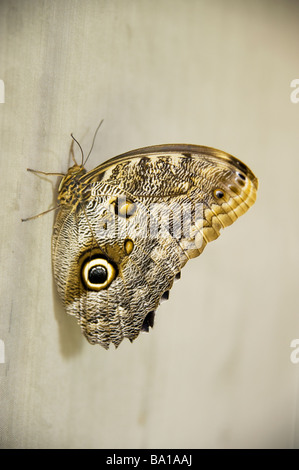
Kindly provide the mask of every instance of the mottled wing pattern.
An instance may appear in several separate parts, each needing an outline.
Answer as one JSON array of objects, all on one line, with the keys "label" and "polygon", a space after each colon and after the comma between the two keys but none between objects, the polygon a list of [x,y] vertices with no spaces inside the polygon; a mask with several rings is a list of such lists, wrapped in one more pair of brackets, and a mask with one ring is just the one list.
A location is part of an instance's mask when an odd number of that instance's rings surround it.
[{"label": "mottled wing pattern", "polygon": [[[251,171],[241,162],[225,152],[205,147],[178,144],[143,148],[116,157],[85,174],[81,172],[74,185],[75,177],[71,176],[72,190],[70,195],[68,179],[62,187],[60,194],[61,207],[55,222],[52,247],[54,274],[58,288],[68,313],[76,316],[84,334],[91,344],[99,343],[107,349],[111,342],[117,347],[124,337],[134,340],[142,330],[146,330],[153,325],[155,311],[163,298],[167,298],[175,278],[189,259],[199,255],[208,242],[218,238],[221,229],[231,224],[253,204],[256,198],[257,180]],[[96,284],[89,284],[88,277],[97,264]]]}]

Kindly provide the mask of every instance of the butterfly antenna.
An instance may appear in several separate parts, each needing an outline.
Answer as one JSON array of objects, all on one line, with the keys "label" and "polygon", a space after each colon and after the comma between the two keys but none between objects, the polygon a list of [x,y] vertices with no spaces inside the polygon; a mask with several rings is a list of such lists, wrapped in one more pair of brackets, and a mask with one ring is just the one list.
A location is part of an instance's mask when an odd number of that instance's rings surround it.
[{"label": "butterfly antenna", "polygon": [[[84,155],[83,150],[80,144],[75,138],[72,133],[71,135],[72,139],[76,142],[80,149],[82,157],[82,166],[84,166]],[[72,152],[72,157],[74,161],[75,164],[77,164],[77,163],[74,158],[73,154]]]},{"label": "butterfly antenna", "polygon": [[34,216],[33,216],[26,218],[22,218],[21,221],[24,222],[35,219],[48,213],[54,210],[56,210],[60,208],[60,205],[53,207],[48,210],[45,211]]},{"label": "butterfly antenna", "polygon": [[83,165],[85,166],[86,163],[93,149],[95,141],[98,131],[101,126],[103,122],[103,119],[102,119],[97,128],[94,135],[91,147],[89,152],[85,160]]}]

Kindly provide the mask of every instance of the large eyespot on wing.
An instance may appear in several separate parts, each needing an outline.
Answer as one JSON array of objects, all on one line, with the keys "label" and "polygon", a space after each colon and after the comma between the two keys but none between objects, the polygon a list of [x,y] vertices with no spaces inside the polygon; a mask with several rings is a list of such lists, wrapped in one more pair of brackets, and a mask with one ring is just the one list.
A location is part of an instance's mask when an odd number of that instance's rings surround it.
[{"label": "large eyespot on wing", "polygon": [[84,285],[87,290],[99,291],[108,287],[116,276],[117,274],[117,270],[115,266],[109,261],[102,256],[98,256],[91,258],[87,257],[82,264],[81,271],[81,278]]},{"label": "large eyespot on wing", "polygon": [[[126,300],[126,292],[119,271],[119,266],[117,261],[106,255],[107,247],[104,246],[103,249],[95,248],[91,248],[82,253],[77,263],[77,274],[80,281],[80,294],[79,298],[74,298],[73,303],[68,306],[71,310],[76,303],[76,314],[77,320],[85,337],[90,344],[99,344],[107,350],[111,342],[117,347],[125,336],[130,336],[132,328],[132,318],[127,318],[123,304]],[[113,248],[113,241],[117,245],[117,241],[108,237],[108,241],[111,253],[118,248]]]}]

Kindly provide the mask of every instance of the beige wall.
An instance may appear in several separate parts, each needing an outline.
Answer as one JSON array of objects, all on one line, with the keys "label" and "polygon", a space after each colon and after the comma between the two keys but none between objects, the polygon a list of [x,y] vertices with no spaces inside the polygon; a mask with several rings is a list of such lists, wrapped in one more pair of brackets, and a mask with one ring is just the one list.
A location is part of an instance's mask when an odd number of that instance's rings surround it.
[{"label": "beige wall", "polygon": [[[0,79],[5,83],[5,103],[0,104],[1,192],[1,303],[0,338],[5,347],[5,362],[0,364],[1,404],[0,428],[1,448],[80,447],[110,448],[299,447],[299,365],[290,361],[292,339],[299,338],[299,311],[298,288],[299,242],[298,183],[299,161],[299,105],[290,101],[290,82],[299,76],[299,2],[290,1],[118,0],[56,1],[9,0],[0,2]],[[40,178],[26,172],[27,167],[49,171],[66,171],[71,131],[88,150],[96,126],[103,117],[105,121],[88,164],[89,170],[106,159],[133,148],[160,143],[183,142],[212,146],[234,154],[247,163],[260,179],[257,204],[182,271],[182,280],[173,287],[169,300],[158,309],[155,327],[148,335],[143,334],[132,344],[125,340],[117,350],[106,350],[86,343],[73,319],[65,316],[52,285],[50,244],[53,214],[22,224],[19,220],[47,209],[54,203],[56,178]]]}]

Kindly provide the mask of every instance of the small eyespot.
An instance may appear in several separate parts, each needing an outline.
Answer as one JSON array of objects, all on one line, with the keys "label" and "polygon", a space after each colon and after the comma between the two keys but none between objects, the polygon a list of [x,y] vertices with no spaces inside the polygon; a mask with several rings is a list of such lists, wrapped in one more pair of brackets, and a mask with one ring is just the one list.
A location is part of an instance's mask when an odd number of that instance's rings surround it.
[{"label": "small eyespot", "polygon": [[133,215],[136,210],[136,206],[135,203],[130,203],[132,202],[128,201],[122,205],[118,207],[118,215],[128,218]]},{"label": "small eyespot", "polygon": [[81,273],[82,280],[86,288],[90,290],[99,291],[109,286],[111,282],[112,282],[116,275],[116,270],[112,264],[107,260],[103,258],[98,257],[92,259],[88,258],[82,266]]},{"label": "small eyespot", "polygon": [[124,243],[124,248],[127,255],[130,255],[133,250],[134,246],[134,244],[132,240],[130,239],[126,239]]},{"label": "small eyespot", "polygon": [[218,189],[217,189],[215,190],[214,191],[214,195],[217,199],[221,199],[224,198],[224,192],[222,190]]},{"label": "small eyespot", "polygon": [[240,178],[244,181],[246,181],[246,177],[242,174],[243,173],[237,172],[237,176]]},{"label": "small eyespot", "polygon": [[128,200],[124,197],[117,197],[119,198],[114,198],[111,202],[114,208],[115,214],[122,217],[128,218],[132,216],[135,212],[137,207],[135,203],[129,200]]}]

